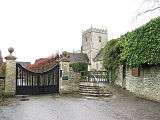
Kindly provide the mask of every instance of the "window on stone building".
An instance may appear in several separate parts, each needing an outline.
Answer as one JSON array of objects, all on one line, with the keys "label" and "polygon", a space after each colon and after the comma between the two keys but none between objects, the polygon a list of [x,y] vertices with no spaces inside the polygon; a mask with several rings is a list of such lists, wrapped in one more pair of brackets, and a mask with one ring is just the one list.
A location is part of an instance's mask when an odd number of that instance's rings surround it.
[{"label": "window on stone building", "polygon": [[139,75],[140,77],[140,72],[139,68],[132,68],[132,76],[138,77]]},{"label": "window on stone building", "polygon": [[99,42],[101,42],[101,38],[102,39],[100,35],[99,37]]}]

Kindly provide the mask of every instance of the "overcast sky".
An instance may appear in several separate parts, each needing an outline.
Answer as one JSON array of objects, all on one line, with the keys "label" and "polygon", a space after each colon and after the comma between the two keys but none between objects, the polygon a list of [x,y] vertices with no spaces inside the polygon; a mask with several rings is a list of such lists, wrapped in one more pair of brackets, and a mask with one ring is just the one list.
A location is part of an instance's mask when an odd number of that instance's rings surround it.
[{"label": "overcast sky", "polygon": [[103,28],[108,30],[108,35],[109,39],[116,38],[130,30],[138,26],[148,20],[143,18],[139,18],[135,21],[135,17],[139,8],[141,8],[141,4],[143,0],[1,0],[0,3],[0,48],[4,57],[8,54],[7,50],[11,45],[15,50],[14,54],[18,59],[18,61],[29,61],[33,62],[37,58],[46,57],[51,55],[56,52],[65,50],[70,51],[75,51],[80,49],[81,45],[81,36],[82,30],[88,29],[91,25],[94,27]]}]

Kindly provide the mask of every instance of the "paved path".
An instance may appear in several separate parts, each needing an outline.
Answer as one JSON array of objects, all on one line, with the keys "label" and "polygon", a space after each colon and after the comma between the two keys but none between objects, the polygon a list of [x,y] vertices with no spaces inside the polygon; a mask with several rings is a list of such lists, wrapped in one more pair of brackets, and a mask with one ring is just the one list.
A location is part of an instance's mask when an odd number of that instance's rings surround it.
[{"label": "paved path", "polygon": [[78,96],[59,96],[53,95],[33,96],[29,96],[27,97],[28,101],[21,101],[21,98],[19,98],[11,104],[7,106],[0,106],[0,120],[160,120],[160,103],[149,101],[124,94],[119,93],[119,95],[109,99],[91,99],[93,98],[88,99]]}]

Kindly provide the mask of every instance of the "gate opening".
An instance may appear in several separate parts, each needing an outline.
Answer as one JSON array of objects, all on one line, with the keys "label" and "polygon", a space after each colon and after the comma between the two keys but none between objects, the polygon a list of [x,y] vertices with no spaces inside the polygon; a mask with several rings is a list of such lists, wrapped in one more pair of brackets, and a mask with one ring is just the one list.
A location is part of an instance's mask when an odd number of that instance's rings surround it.
[{"label": "gate opening", "polygon": [[59,64],[56,64],[54,67],[47,71],[43,72],[35,72],[28,70],[18,63],[16,65],[16,94],[19,95],[31,95],[46,94],[55,93],[59,93]]}]

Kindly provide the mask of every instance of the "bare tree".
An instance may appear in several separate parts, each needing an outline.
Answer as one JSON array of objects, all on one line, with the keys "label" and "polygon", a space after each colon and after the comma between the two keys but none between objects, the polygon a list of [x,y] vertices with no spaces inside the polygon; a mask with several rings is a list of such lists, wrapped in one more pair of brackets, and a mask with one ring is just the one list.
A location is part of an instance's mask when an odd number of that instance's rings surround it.
[{"label": "bare tree", "polygon": [[138,11],[138,13],[136,17],[149,13],[157,11],[160,11],[160,0],[144,0],[141,5]]}]

